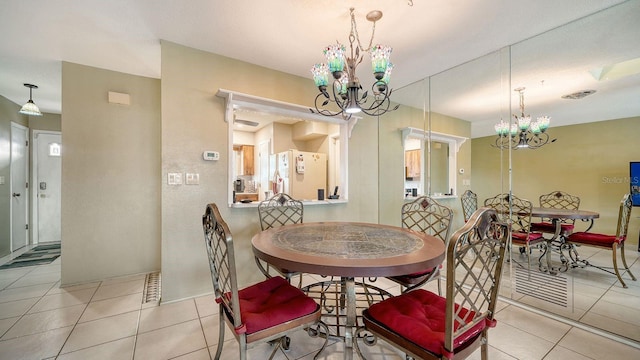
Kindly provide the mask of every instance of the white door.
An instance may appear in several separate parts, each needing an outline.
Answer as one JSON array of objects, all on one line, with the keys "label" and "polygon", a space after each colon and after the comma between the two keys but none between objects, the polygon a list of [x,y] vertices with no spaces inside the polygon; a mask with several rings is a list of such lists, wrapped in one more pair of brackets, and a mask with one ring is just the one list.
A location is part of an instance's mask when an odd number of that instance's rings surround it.
[{"label": "white door", "polygon": [[29,201],[27,189],[28,169],[28,147],[27,143],[28,135],[28,128],[12,122],[11,127],[11,181],[10,185],[11,201],[10,211],[11,215],[11,252],[15,251],[27,245],[28,237],[28,201]]},{"label": "white door", "polygon": [[33,240],[34,244],[45,242],[61,241],[61,134],[57,132],[34,131],[32,144],[33,146],[33,164],[34,174],[32,184],[34,199],[34,214],[33,218],[34,222]]}]

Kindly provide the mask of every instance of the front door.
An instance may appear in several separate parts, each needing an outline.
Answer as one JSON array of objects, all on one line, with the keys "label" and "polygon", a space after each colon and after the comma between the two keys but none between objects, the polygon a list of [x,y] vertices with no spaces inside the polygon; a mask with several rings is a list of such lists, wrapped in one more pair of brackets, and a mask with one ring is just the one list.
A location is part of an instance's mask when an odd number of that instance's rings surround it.
[{"label": "front door", "polygon": [[34,213],[34,222],[38,225],[34,227],[33,236],[34,243],[61,241],[61,136],[60,132],[38,131],[34,131],[33,138],[33,159],[34,173],[33,177]]},{"label": "front door", "polygon": [[28,168],[28,152],[27,150],[28,128],[12,122],[11,127],[11,184],[10,182],[11,202],[10,210],[11,216],[11,252],[15,251],[27,245],[28,235],[28,201],[29,199],[27,190]]}]

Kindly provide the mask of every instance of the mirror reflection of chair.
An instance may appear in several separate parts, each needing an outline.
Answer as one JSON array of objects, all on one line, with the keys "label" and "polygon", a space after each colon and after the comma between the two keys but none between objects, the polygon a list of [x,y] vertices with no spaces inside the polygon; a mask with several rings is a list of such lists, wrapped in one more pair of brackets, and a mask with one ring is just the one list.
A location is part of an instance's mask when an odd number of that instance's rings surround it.
[{"label": "mirror reflection of chair", "polygon": [[[579,210],[580,198],[562,191],[554,191],[550,193],[539,196],[539,206],[545,208],[559,209]],[[542,218],[540,222],[535,222],[531,224],[531,230],[537,232],[550,233],[555,234],[556,228],[551,219]],[[575,219],[560,219],[561,223],[561,230],[559,236],[564,238],[573,232],[575,223]]]},{"label": "mirror reflection of chair", "polygon": [[466,190],[461,197],[462,211],[463,213],[464,221],[467,222],[473,213],[477,210],[478,206],[477,198],[477,194],[470,190]]},{"label": "mirror reflection of chair", "polygon": [[[433,199],[427,196],[421,196],[413,201],[403,205],[401,210],[402,220],[402,227],[435,236],[444,242],[446,247],[448,243],[451,224],[452,222],[453,212],[450,208],[440,204]],[[399,284],[403,287],[403,292],[411,291],[434,279],[438,279],[438,289],[440,294],[442,293],[440,281],[440,266],[420,272],[401,276],[389,277],[389,279]]]},{"label": "mirror reflection of chair", "polygon": [[[488,329],[497,325],[494,316],[496,307],[508,232],[507,227],[498,217],[494,209],[483,208],[476,211],[465,225],[454,233],[447,248],[446,296],[443,297],[423,289],[417,289],[382,301],[363,311],[364,328],[358,330],[358,335],[363,343],[370,345],[375,344],[376,339],[367,332],[385,340],[415,359],[464,359],[480,347],[482,360],[488,359]],[[356,351],[363,358],[360,346],[356,341]]]},{"label": "mirror reflection of chair", "polygon": [[572,258],[574,265],[578,264],[595,267],[599,269],[616,275],[619,281],[624,288],[628,288],[622,277],[617,264],[617,252],[620,248],[620,253],[625,272],[628,273],[632,280],[636,282],[636,278],[632,273],[627,264],[624,251],[624,244],[627,236],[632,207],[631,194],[625,194],[620,204],[616,235],[611,235],[587,232],[575,232],[567,237],[568,243],[572,245],[580,245],[612,250],[613,272],[608,268],[597,266],[592,264],[586,260],[582,260],[578,258]]},{"label": "mirror reflection of chair", "polygon": [[508,222],[511,228],[511,237],[510,245],[514,244],[521,245],[520,252],[526,254],[529,271],[531,268],[531,259],[532,245],[543,244],[546,246],[545,240],[541,232],[531,232],[531,215],[533,206],[529,200],[521,199],[514,195],[505,193],[485,200],[484,206],[495,209],[501,218]]},{"label": "mirror reflection of chair", "polygon": [[246,359],[247,345],[259,341],[271,341],[274,345],[272,357],[280,347],[288,348],[290,339],[287,335],[292,331],[306,327],[310,336],[319,336],[321,327],[324,332],[324,344],[315,356],[317,357],[327,344],[328,329],[321,321],[321,307],[311,298],[279,276],[270,278],[243,289],[238,288],[233,240],[231,232],[222,218],[216,205],[209,203],[202,218],[205,241],[216,301],[219,305],[219,336],[215,359],[220,358],[224,342],[225,322],[230,328],[240,346],[240,359]]},{"label": "mirror reflection of chair", "polygon": [[[302,202],[293,198],[287,194],[283,193],[279,193],[259,203],[258,208],[261,230],[265,230],[285,225],[303,223],[304,206]],[[284,269],[273,268],[279,273],[290,281],[292,277],[300,275],[299,286],[301,288],[302,278],[302,274],[298,272],[291,272]],[[272,265],[262,262],[257,258],[255,258],[256,263],[263,274],[267,277],[271,277],[269,270]]]}]

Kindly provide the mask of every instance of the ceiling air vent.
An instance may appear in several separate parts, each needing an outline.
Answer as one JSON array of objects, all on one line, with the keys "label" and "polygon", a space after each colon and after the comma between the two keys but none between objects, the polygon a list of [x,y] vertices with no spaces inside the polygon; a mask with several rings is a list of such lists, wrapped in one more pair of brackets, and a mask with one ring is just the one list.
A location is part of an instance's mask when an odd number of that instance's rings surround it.
[{"label": "ceiling air vent", "polygon": [[594,94],[597,90],[585,90],[577,92],[574,93],[561,96],[561,98],[566,99],[570,99],[574,100],[581,99],[587,96]]}]

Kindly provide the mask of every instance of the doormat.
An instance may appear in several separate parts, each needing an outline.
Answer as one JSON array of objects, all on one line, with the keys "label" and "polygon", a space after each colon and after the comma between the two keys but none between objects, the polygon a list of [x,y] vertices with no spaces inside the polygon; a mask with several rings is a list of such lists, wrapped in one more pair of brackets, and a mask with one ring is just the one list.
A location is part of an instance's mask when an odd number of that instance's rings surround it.
[{"label": "doormat", "polygon": [[0,266],[0,270],[5,269],[16,268],[39,265],[49,264],[61,255],[61,243],[53,243],[51,244],[39,245],[4,264]]}]

